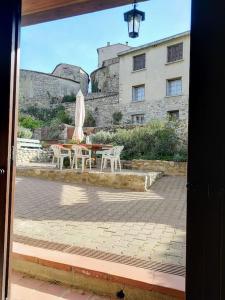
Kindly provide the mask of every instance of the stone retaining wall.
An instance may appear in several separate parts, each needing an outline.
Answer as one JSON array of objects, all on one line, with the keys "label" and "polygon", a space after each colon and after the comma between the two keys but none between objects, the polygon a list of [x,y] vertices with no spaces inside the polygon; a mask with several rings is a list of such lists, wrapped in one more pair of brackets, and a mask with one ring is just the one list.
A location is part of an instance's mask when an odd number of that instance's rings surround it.
[{"label": "stone retaining wall", "polygon": [[180,176],[185,176],[187,173],[187,162],[179,162],[169,161],[151,160],[133,160],[132,163],[132,169],[137,170],[149,171],[153,172],[154,171],[158,172],[162,172],[166,175]]},{"label": "stone retaining wall", "polygon": [[[119,94],[117,93],[89,93],[85,98],[85,105],[86,111],[90,111],[95,120],[97,128],[98,127],[102,127],[106,125],[112,125],[113,119],[113,113],[118,111],[120,110],[118,102],[119,100]],[[73,118],[74,118],[75,112],[75,103],[63,103],[63,105],[66,109],[69,115]]]},{"label": "stone retaining wall", "polygon": [[32,162],[49,162],[50,160],[50,152],[46,150],[30,149],[25,149],[21,148],[17,150],[17,164]]},{"label": "stone retaining wall", "polygon": [[68,183],[77,183],[98,186],[120,189],[129,189],[135,191],[144,192],[149,189],[154,182],[163,176],[163,174],[159,172],[140,173],[130,172],[113,173],[103,172],[81,172],[73,170],[67,169],[62,170],[54,169],[46,169],[27,167],[17,167],[17,176],[34,177],[48,180],[65,182]]}]

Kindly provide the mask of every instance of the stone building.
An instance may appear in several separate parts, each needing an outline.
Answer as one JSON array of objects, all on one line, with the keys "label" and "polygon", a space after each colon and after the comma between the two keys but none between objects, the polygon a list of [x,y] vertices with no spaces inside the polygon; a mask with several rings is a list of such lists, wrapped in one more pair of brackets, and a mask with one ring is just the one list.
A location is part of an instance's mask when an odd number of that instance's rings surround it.
[{"label": "stone building", "polygon": [[92,93],[104,93],[117,92],[118,94],[119,88],[119,58],[117,57],[118,58],[114,58],[104,61],[101,67],[94,71],[90,74],[91,82],[91,87]]},{"label": "stone building", "polygon": [[[93,114],[104,106],[103,114],[96,116],[97,126],[108,126],[113,120],[112,116],[114,112],[121,112],[123,116],[122,123],[143,124],[156,119],[164,119],[168,117],[180,119],[183,124],[183,129],[187,132],[188,114],[189,70],[190,41],[190,32],[186,32],[138,47],[131,47],[116,54],[114,45],[109,45],[105,47],[98,49],[99,61],[101,66],[90,75],[93,95],[88,94],[86,105],[91,110]],[[104,56],[100,49],[106,50],[107,55]],[[110,104],[111,94],[114,93],[112,102]],[[108,116],[111,112],[111,118]],[[112,51],[109,50],[112,46]]]},{"label": "stone building", "polygon": [[119,52],[129,50],[133,48],[127,45],[129,43],[123,44],[120,43],[111,45],[108,41],[107,46],[103,47],[97,49],[98,57],[98,69],[94,70],[90,75],[91,81],[91,87],[92,93],[104,93],[117,92],[118,94],[119,88],[119,63],[120,61],[118,55]]},{"label": "stone building", "polygon": [[112,45],[108,42],[106,46],[98,48],[97,50],[98,56],[98,68],[100,68],[102,67],[104,62],[106,61],[117,57],[119,52],[120,52],[131,49],[133,47],[128,46],[128,43],[124,44],[119,43],[115,44]]},{"label": "stone building", "polygon": [[53,69],[52,75],[58,76],[58,77],[66,79],[70,79],[76,82],[79,82],[81,91],[85,96],[88,92],[89,80],[89,75],[80,67],[72,65],[66,64],[62,64],[57,65],[54,70]]},{"label": "stone building", "polygon": [[20,77],[19,106],[25,108],[31,105],[37,105],[45,107],[49,107],[52,105],[61,103],[64,96],[72,95],[76,95],[80,88],[86,96],[88,90],[89,78],[88,74],[79,67],[69,65],[65,64],[59,64],[54,70],[51,74],[44,73],[35,71],[25,70],[20,70]]},{"label": "stone building", "polygon": [[188,116],[189,73],[190,43],[190,33],[186,32],[151,43],[125,51],[118,54],[119,60],[119,102],[125,119],[129,120],[133,123],[145,123],[153,119],[162,119],[168,116],[178,118],[187,122]]},{"label": "stone building", "polygon": [[[137,47],[131,47],[126,44],[120,44],[110,45],[97,49],[99,67],[90,74],[91,82],[92,92],[88,94],[88,88],[89,78],[88,74],[79,67],[65,64],[59,64],[50,75],[38,72],[21,70],[20,83],[20,105],[24,104],[38,103],[42,105],[49,106],[53,104],[61,103],[63,96],[67,95],[76,94],[80,88],[84,92],[86,110],[90,112],[95,119],[97,127],[103,127],[113,125],[113,114],[121,112],[123,117],[121,121],[122,124],[144,124],[152,120],[159,119],[165,119],[167,116],[181,120],[183,124],[182,130],[187,132],[188,114],[189,67],[190,37],[189,31]],[[75,103],[63,103],[70,115],[74,118]]]}]

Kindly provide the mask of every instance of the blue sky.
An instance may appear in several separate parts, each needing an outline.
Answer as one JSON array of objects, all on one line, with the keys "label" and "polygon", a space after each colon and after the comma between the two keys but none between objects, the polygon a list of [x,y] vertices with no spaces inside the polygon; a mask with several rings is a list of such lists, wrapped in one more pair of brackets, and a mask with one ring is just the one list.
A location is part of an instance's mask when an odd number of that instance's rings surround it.
[{"label": "blue sky", "polygon": [[52,72],[55,66],[60,63],[66,63],[80,66],[89,73],[93,71],[97,66],[97,55],[96,48],[104,46],[109,42],[114,43],[125,43],[127,40],[131,46],[137,46],[188,30],[190,29],[191,0],[153,0],[138,4],[138,9],[145,11],[146,15],[146,20],[141,24],[140,37],[135,39],[129,39],[126,24],[123,20],[123,13],[133,7],[131,5],[79,16],[22,28],[21,39],[21,68],[49,73]]}]

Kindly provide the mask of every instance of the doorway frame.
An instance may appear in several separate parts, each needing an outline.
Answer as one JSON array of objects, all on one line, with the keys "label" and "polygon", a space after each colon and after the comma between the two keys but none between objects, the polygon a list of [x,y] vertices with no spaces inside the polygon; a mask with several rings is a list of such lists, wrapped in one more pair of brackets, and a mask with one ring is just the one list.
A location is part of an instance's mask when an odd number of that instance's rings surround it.
[{"label": "doorway frame", "polygon": [[0,39],[2,42],[3,47],[1,47],[0,58],[0,82],[1,98],[0,121],[0,135],[1,139],[0,164],[0,235],[0,299],[5,299],[9,297],[8,290],[9,292],[10,270],[10,261],[13,214],[14,210],[13,200],[14,198],[15,176],[16,167],[15,163],[17,127],[17,102],[19,70],[18,69],[20,31],[21,9],[21,4],[20,0],[4,0],[1,2],[0,21]]}]

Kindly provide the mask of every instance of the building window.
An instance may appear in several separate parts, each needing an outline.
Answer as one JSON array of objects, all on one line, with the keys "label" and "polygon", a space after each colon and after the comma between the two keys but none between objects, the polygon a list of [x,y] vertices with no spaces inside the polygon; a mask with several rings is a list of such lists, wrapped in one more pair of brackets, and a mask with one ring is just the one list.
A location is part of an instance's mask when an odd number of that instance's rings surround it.
[{"label": "building window", "polygon": [[139,101],[143,101],[145,97],[145,85],[141,85],[139,86],[134,86],[132,89],[132,100],[135,102]]},{"label": "building window", "polygon": [[168,63],[177,61],[183,59],[183,43],[181,43],[167,47],[167,61]]},{"label": "building window", "polygon": [[179,110],[174,110],[172,111],[168,111],[167,113],[169,120],[178,120],[179,118]]},{"label": "building window", "polygon": [[145,54],[140,54],[142,55],[134,56],[133,59],[133,71],[140,70],[145,68],[145,64],[146,56]]},{"label": "building window", "polygon": [[177,96],[182,94],[182,78],[179,78],[175,79],[167,80],[167,96]]},{"label": "building window", "polygon": [[144,122],[144,114],[135,114],[137,115],[133,115],[131,116],[132,120],[132,124],[143,124]]}]

